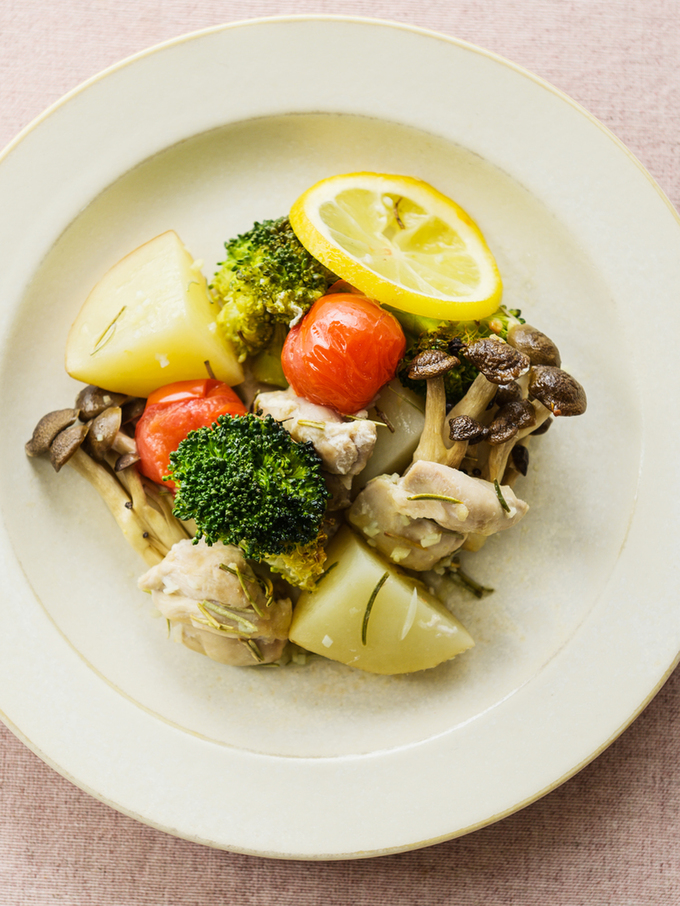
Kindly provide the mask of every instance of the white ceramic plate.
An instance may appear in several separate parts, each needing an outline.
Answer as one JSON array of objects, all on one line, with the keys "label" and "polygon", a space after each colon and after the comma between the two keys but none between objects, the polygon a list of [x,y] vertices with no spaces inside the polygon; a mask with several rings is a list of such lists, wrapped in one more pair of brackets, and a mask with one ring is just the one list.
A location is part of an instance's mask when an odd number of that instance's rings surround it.
[{"label": "white ceramic plate", "polygon": [[[680,279],[680,231],[677,216],[645,171],[608,132],[566,97],[531,75],[490,54],[433,33],[367,20],[296,18],[245,23],[189,36],[135,57],[76,90],[23,133],[0,160],[0,211],[3,435],[0,441],[3,585],[0,613],[0,704],[5,722],[41,757],[84,789],[129,815],[180,836],[228,849],[287,858],[344,858],[413,848],[464,833],[509,813],[554,787],[602,750],[641,709],[671,671],[680,651],[677,556],[680,489],[673,458],[680,428],[669,416],[670,361],[641,337],[640,326],[660,335],[674,317]],[[226,238],[263,218],[280,215],[306,186],[325,175],[354,170],[404,172],[428,180],[462,204],[479,223],[500,263],[508,301],[560,342],[565,364],[589,389],[587,416],[558,423],[543,440],[521,491],[533,508],[519,529],[492,541],[474,563],[474,573],[498,591],[481,602],[461,597],[455,609],[477,638],[477,648],[447,666],[412,677],[376,678],[319,660],[304,668],[238,670],[221,667],[170,643],[134,581],[142,568],[95,495],[67,468],[56,477],[47,463],[25,460],[22,446],[42,412],[71,404],[76,387],[62,369],[66,331],[90,287],[116,259],[155,234],[174,227],[210,275]]]}]

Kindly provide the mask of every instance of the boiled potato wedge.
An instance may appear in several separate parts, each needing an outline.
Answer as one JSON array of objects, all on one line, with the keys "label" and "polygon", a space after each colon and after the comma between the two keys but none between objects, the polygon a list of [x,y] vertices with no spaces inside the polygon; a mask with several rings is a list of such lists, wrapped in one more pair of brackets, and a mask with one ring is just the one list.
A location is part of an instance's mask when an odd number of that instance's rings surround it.
[{"label": "boiled potato wedge", "polygon": [[[302,594],[295,608],[290,631],[290,640],[308,650],[353,667],[374,673],[391,675],[418,671],[434,667],[473,646],[474,642],[465,629],[422,584],[401,573],[383,559],[347,527],[343,527],[329,545],[327,562],[330,569],[314,591]],[[373,596],[372,607],[366,624],[366,610]]]},{"label": "boiled potato wedge", "polygon": [[215,376],[229,385],[239,383],[244,377],[232,349],[216,330],[217,307],[209,294],[205,278],[175,232],[169,230],[137,248],[111,268],[94,288],[86,300],[69,333],[66,350],[66,369],[73,378],[117,392],[145,398],[157,388],[176,381],[208,377],[207,361]]}]

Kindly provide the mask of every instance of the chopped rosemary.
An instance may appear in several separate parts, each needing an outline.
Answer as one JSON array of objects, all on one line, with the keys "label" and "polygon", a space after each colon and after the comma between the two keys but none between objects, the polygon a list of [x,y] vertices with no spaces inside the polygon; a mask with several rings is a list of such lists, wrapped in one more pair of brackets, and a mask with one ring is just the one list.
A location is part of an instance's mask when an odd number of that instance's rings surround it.
[{"label": "chopped rosemary", "polygon": [[246,646],[250,651],[253,656],[258,663],[263,663],[265,659],[259,647],[255,641],[251,639],[243,640],[243,641]]},{"label": "chopped rosemary", "polygon": [[255,578],[263,592],[266,598],[265,607],[269,607],[273,602],[274,589],[272,580],[270,578],[258,576],[256,573]]},{"label": "chopped rosemary", "polygon": [[220,623],[216,619],[206,608],[202,602],[199,602],[197,606],[198,606],[200,612],[205,615],[205,620],[199,620],[196,618],[199,622],[203,622],[215,629],[220,629],[224,625]]},{"label": "chopped rosemary", "polygon": [[90,355],[93,355],[101,349],[113,336],[115,332],[117,322],[125,310],[127,306],[123,306],[119,312],[105,329],[97,341]]},{"label": "chopped rosemary", "polygon": [[222,626],[209,611],[211,611],[234,621],[247,632],[253,632],[257,631],[256,625],[246,618],[239,612],[223,606],[213,601],[206,600],[198,604],[199,609],[208,619],[212,618],[218,626]]},{"label": "chopped rosemary", "polygon": [[212,620],[206,619],[201,619],[200,617],[192,616],[192,623],[195,623],[207,626],[230,638],[239,640],[243,640],[243,636],[238,633],[238,631]]},{"label": "chopped rosemary", "polygon": [[385,413],[381,409],[374,405],[374,409],[377,415],[380,420],[377,424],[384,424],[390,431],[393,435],[395,433],[395,429]]},{"label": "chopped rosemary", "polygon": [[300,425],[319,429],[320,430],[325,430],[326,425],[322,422],[315,421],[302,419],[298,419],[298,425]]},{"label": "chopped rosemary", "polygon": [[361,637],[362,641],[362,645],[366,646],[367,642],[367,634],[368,624],[373,606],[376,598],[379,592],[389,576],[389,573],[385,572],[377,583],[371,595],[367,604],[363,620]]},{"label": "chopped rosemary", "polygon": [[486,594],[490,594],[494,592],[493,588],[484,586],[474,580],[462,570],[459,568],[453,572],[452,575],[458,578],[460,582],[472,592],[476,597],[481,599]]},{"label": "chopped rosemary", "polygon": [[375,425],[378,427],[390,427],[393,433],[394,429],[385,421],[378,421],[370,419],[352,415],[347,415],[347,414],[342,417],[350,420],[359,421],[370,423]]},{"label": "chopped rosemary", "polygon": [[505,499],[501,491],[499,483],[495,478],[494,483],[495,492],[501,506],[506,512],[510,513],[510,508]]},{"label": "chopped rosemary", "polygon": [[[246,586],[243,574],[238,567],[234,568],[225,564],[220,564],[220,569],[224,570],[237,577],[242,589],[252,608],[258,616],[263,617],[264,615],[258,604],[249,591]],[[261,582],[257,577],[246,576],[248,580],[257,584],[268,595],[267,607],[271,602],[271,598],[268,590],[263,589]]]},{"label": "chopped rosemary", "polygon": [[431,494],[423,493],[425,494],[418,494],[410,496],[406,499],[411,500],[437,500],[460,505],[464,502],[456,498],[445,495]]},{"label": "chopped rosemary", "polygon": [[326,568],[317,580],[315,584],[315,589],[319,585],[322,580],[339,564],[339,561],[335,561]]}]

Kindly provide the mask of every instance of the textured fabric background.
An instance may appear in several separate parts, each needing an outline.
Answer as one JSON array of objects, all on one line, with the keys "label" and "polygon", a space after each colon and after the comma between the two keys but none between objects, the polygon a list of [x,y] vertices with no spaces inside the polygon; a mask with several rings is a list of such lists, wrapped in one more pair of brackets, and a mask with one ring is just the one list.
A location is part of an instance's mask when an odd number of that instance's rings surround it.
[{"label": "textured fabric background", "polygon": [[[557,791],[508,819],[461,839],[416,852],[360,862],[319,864],[283,863],[214,851],[179,840],[138,824],[94,800],[54,773],[0,726],[0,904],[73,904],[77,906],[136,906],[140,904],[227,904],[255,906],[296,904],[418,906],[441,904],[556,906],[635,906],[680,903],[680,676],[677,670],[653,703],[607,752]],[[680,207],[680,3],[676,0],[425,0],[348,0],[336,3],[319,0],[0,0],[0,148],[48,105],[84,79],[133,52],[185,32],[227,21],[285,13],[341,13],[389,18],[435,29],[491,49],[539,74],[575,98],[614,131],[642,161],[676,205]]]}]

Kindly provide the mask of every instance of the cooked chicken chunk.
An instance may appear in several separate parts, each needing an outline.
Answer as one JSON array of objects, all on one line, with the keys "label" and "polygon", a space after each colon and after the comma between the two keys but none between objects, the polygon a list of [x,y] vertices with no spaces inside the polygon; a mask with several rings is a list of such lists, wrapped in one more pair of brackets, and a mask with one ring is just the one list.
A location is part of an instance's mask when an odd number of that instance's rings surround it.
[{"label": "cooked chicken chunk", "polygon": [[259,394],[257,398],[257,408],[281,422],[294,439],[299,442],[311,441],[322,460],[325,470],[335,475],[354,476],[364,468],[371,454],[376,441],[376,425],[366,419],[355,419],[343,422],[343,417],[330,408],[319,406],[297,396],[290,390]]},{"label": "cooked chicken chunk", "polygon": [[427,570],[462,546],[468,534],[490,535],[516,524],[528,510],[528,505],[517,498],[511,488],[504,485],[501,492],[509,510],[503,508],[493,484],[437,463],[420,460],[413,464],[404,476],[382,476],[371,481],[356,499],[348,514],[350,520],[381,553],[404,566],[418,571]]},{"label": "cooked chicken chunk", "polygon": [[401,499],[395,499],[399,494],[399,476],[381,476],[372,480],[358,496],[348,515],[350,522],[363,533],[370,545],[378,549],[385,557],[402,566],[419,571],[428,570],[461,547],[465,539],[463,534],[447,531],[431,520],[411,517],[404,512]]},{"label": "cooked chicken chunk", "polygon": [[155,606],[172,624],[174,637],[189,647],[223,663],[239,666],[270,662],[279,658],[287,639],[292,612],[291,601],[287,598],[274,600],[264,580],[258,580],[238,548],[222,544],[208,545],[202,540],[195,545],[189,539],[176,543],[161,562],[146,572],[137,582],[140,588],[151,593]]},{"label": "cooked chicken chunk", "polygon": [[[396,501],[413,518],[430,518],[445,528],[463,533],[490,535],[513,526],[524,516],[528,509],[528,504],[517,498],[510,486],[502,486],[501,492],[509,510],[503,508],[492,482],[470,476],[458,470],[436,463],[421,460],[413,464],[400,481]],[[420,495],[437,495],[462,501],[458,504],[434,499],[412,499]]]}]

